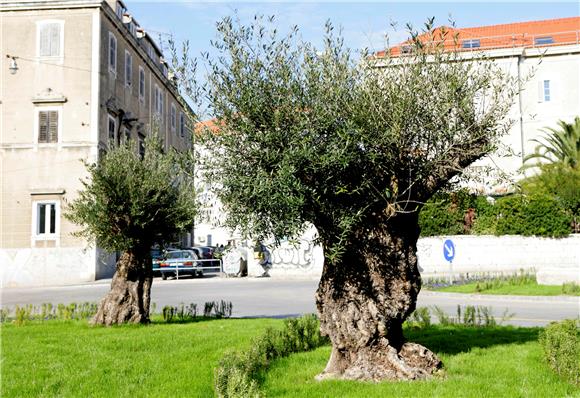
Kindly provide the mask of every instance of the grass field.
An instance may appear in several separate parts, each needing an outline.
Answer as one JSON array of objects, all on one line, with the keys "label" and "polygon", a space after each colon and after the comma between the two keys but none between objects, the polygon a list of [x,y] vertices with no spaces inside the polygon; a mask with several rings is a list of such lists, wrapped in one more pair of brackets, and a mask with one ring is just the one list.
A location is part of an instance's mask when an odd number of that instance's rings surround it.
[{"label": "grass field", "polygon": [[570,295],[575,296],[580,296],[580,289],[563,290],[562,286],[558,286],[538,285],[536,281],[528,281],[518,284],[511,283],[510,281],[495,281],[491,282],[473,282],[459,285],[455,285],[438,288],[428,288],[432,290],[443,292],[465,293],[470,294],[475,293],[479,294],[500,295],[544,296]]},{"label": "grass field", "polygon": [[[148,326],[90,327],[83,321],[64,321],[30,322],[22,326],[2,324],[1,397],[212,397],[213,370],[226,349],[248,348],[252,338],[260,335],[267,326],[282,327],[282,321],[267,319],[229,319],[177,324],[153,324]],[[314,351],[295,355],[274,362],[263,380],[263,390],[266,397],[388,397],[392,396],[483,397],[580,397],[580,391],[557,378],[544,362],[537,340],[538,329],[502,327],[488,328],[467,328],[459,326],[435,326],[422,330],[408,330],[409,339],[422,343],[439,354],[445,363],[445,377],[427,382],[398,383],[314,382],[314,376],[324,368],[330,352],[329,346]]]}]

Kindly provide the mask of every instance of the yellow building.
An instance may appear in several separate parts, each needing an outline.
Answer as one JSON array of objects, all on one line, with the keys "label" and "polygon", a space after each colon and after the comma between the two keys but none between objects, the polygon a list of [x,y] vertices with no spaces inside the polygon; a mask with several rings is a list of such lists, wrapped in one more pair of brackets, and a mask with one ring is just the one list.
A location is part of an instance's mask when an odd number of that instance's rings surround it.
[{"label": "yellow building", "polygon": [[30,286],[83,282],[113,275],[115,257],[102,252],[91,243],[70,235],[77,228],[65,219],[62,214],[65,204],[76,196],[81,186],[80,179],[87,175],[83,161],[95,162],[108,145],[130,138],[141,143],[155,126],[167,146],[185,149],[191,146],[187,114],[159,47],[129,13],[123,3],[117,0],[58,0],[4,1],[0,3],[1,46],[0,161],[1,179],[0,232],[0,268],[1,286]]}]

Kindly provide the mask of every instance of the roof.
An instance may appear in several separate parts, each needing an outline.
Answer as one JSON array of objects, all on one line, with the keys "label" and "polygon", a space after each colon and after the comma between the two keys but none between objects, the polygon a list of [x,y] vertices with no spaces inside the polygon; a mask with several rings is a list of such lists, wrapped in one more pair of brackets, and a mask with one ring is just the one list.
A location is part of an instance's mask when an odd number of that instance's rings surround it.
[{"label": "roof", "polygon": [[[419,39],[423,42],[427,42],[432,34],[435,41],[444,44],[445,49],[457,49],[461,51],[471,51],[476,50],[521,47],[544,47],[574,44],[580,44],[580,17],[569,17],[556,19],[515,23],[464,28],[460,28],[443,26],[435,28],[432,32],[420,34]],[[412,40],[408,40],[388,50],[392,56],[398,56],[405,53]],[[381,57],[385,56],[386,51],[379,51],[374,56]]]}]

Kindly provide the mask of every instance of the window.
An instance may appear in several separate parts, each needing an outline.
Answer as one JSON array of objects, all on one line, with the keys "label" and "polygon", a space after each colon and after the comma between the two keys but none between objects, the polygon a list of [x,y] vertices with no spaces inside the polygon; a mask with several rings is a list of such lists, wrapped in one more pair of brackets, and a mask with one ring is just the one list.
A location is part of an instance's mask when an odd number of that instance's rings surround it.
[{"label": "window", "polygon": [[46,108],[42,109],[37,109],[37,127],[38,125],[37,131],[38,143],[57,143],[59,134],[59,110],[55,108]]},{"label": "window", "polygon": [[126,13],[127,10],[126,9],[121,2],[117,2],[116,13],[117,17],[122,20],[123,14]]},{"label": "window", "polygon": [[553,94],[552,90],[551,81],[549,80],[540,80],[538,83],[538,102],[549,102],[552,100]]},{"label": "window", "polygon": [[182,138],[185,137],[185,132],[186,128],[185,121],[185,116],[181,111],[180,114],[180,135]]},{"label": "window", "polygon": [[125,51],[125,86],[127,87],[131,87],[132,85],[132,55],[127,51]]},{"label": "window", "polygon": [[176,112],[176,108],[174,104],[172,103],[171,105],[170,116],[171,130],[174,131],[176,130],[177,119]]},{"label": "window", "polygon": [[59,231],[59,226],[60,206],[58,201],[35,201],[33,204],[33,236],[37,239],[55,239]]},{"label": "window", "polygon": [[462,41],[462,48],[470,49],[471,48],[479,48],[480,46],[480,39],[468,39]]},{"label": "window", "polygon": [[534,45],[542,45],[553,44],[554,42],[553,37],[549,36],[545,36],[547,37],[540,37],[534,38]]},{"label": "window", "polygon": [[38,43],[37,52],[39,57],[63,57],[64,37],[63,31],[64,29],[64,21],[42,21],[37,24],[38,36]]},{"label": "window", "polygon": [[163,101],[164,103],[163,93],[161,89],[156,85],[155,86],[155,92],[154,90],[155,98],[154,109],[157,114],[161,119],[161,123],[163,120]]},{"label": "window", "polygon": [[116,74],[117,62],[117,40],[113,33],[109,32],[109,71],[113,73],[114,74]]},{"label": "window", "polygon": [[108,115],[108,135],[109,143],[113,143],[115,142],[116,130],[117,130],[116,125],[116,119],[110,115]]},{"label": "window", "polygon": [[145,93],[145,74],[144,70],[140,65],[139,67],[139,97],[142,102],[144,101]]},{"label": "window", "polygon": [[401,53],[404,54],[408,54],[412,53],[412,46],[410,45],[402,45],[401,48]]}]

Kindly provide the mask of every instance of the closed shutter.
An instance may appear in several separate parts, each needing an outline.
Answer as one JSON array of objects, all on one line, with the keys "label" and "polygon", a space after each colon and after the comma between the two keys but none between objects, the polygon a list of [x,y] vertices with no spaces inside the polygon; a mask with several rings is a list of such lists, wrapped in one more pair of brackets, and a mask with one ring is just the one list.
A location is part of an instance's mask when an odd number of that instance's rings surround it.
[{"label": "closed shutter", "polygon": [[42,112],[39,112],[39,127],[38,142],[41,143],[47,143],[48,141],[48,112],[44,111],[40,111]]},{"label": "closed shutter", "polygon": [[58,141],[58,112],[56,111],[51,111],[47,112],[49,114],[48,121],[48,142],[53,143],[57,143]]},{"label": "closed shutter", "polygon": [[61,55],[60,49],[61,45],[61,25],[58,23],[47,23],[39,26],[40,31],[39,36],[39,56],[46,57],[57,56]]},{"label": "closed shutter", "polygon": [[49,25],[50,33],[50,56],[60,56],[60,24],[51,24]]}]

